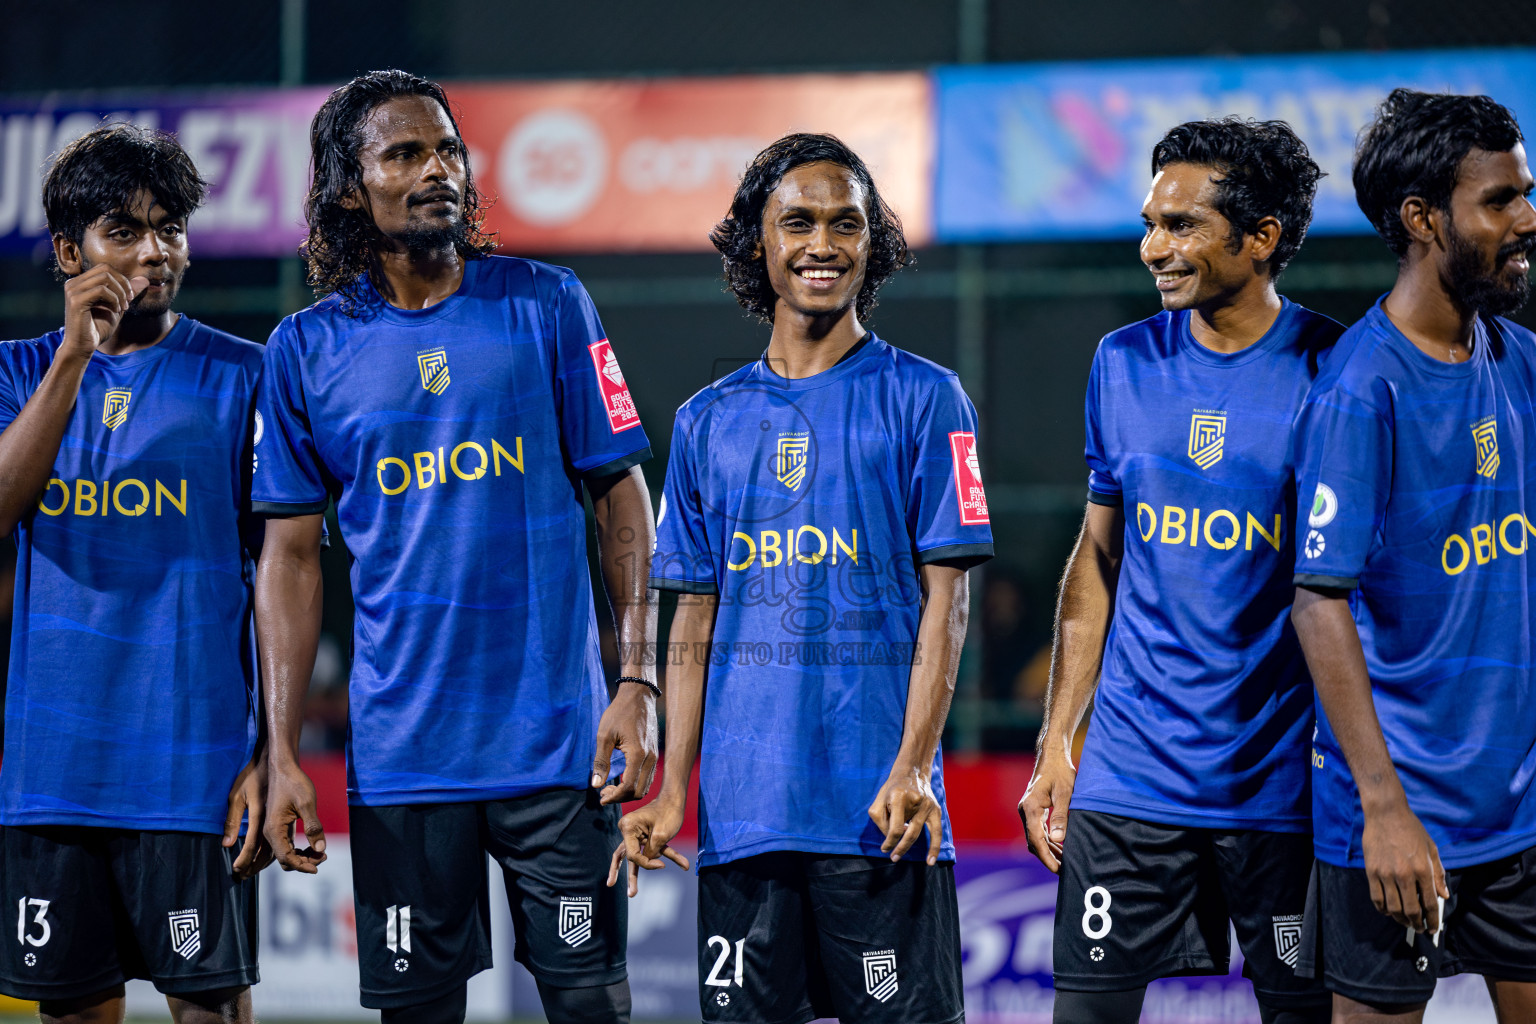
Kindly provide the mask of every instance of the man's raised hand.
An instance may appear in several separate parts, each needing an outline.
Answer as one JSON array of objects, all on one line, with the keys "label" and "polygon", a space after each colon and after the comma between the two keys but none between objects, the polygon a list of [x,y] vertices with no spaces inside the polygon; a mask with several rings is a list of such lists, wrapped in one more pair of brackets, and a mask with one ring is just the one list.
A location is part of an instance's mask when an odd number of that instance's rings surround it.
[{"label": "man's raised hand", "polygon": [[88,355],[96,350],[112,333],[132,303],[149,285],[149,279],[140,275],[129,279],[105,264],[99,264],[69,279],[64,285],[66,304],[63,346],[79,354]]}]

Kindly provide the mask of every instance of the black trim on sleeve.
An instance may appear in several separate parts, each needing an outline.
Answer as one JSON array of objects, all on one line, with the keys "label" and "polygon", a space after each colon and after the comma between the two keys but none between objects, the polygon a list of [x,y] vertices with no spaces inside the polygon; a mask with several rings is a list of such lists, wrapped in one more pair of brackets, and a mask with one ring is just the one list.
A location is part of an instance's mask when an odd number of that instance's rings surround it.
[{"label": "black trim on sleeve", "polygon": [[258,501],[251,501],[251,511],[255,514],[271,517],[289,517],[322,513],[326,512],[331,500],[327,497],[317,502],[303,503],[289,503]]},{"label": "black trim on sleeve", "polygon": [[1124,505],[1123,495],[1110,495],[1090,489],[1087,495],[1088,502],[1099,505],[1119,508]]},{"label": "black trim on sleeve", "polygon": [[654,576],[649,579],[648,584],[651,589],[691,594],[710,595],[718,594],[718,586],[713,582],[663,578]]},{"label": "black trim on sleeve", "polygon": [[614,475],[647,461],[652,458],[652,449],[648,446],[639,450],[581,474],[583,480],[588,481]]},{"label": "black trim on sleeve", "polygon": [[1352,591],[1358,588],[1358,579],[1351,578],[1299,573],[1294,576],[1293,583],[1297,586],[1317,590],[1337,590]]},{"label": "black trim on sleeve", "polygon": [[956,563],[967,569],[980,564],[992,558],[994,554],[994,545],[989,544],[964,544],[943,546],[920,551],[917,556],[917,564],[922,565],[943,562]]}]

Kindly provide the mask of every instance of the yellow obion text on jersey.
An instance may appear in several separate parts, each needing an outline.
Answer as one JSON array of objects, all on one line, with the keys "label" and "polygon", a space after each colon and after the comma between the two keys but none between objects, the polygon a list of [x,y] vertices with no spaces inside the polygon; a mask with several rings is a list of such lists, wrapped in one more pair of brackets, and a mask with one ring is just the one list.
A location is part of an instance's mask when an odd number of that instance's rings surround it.
[{"label": "yellow obion text on jersey", "polygon": [[452,447],[442,446],[435,449],[412,453],[408,458],[386,457],[379,459],[376,466],[376,478],[384,495],[397,495],[412,487],[422,490],[449,483],[452,477],[469,482],[480,480],[490,473],[494,478],[502,475],[504,464],[522,474],[524,470],[522,437],[517,436],[513,445],[515,456],[496,439],[490,439],[488,448],[475,441],[464,441]]},{"label": "yellow obion text on jersey", "polygon": [[135,517],[148,514],[152,504],[154,516],[171,515],[173,510],[185,517],[187,513],[187,480],[180,479],[174,488],[157,479],[146,482],[135,478],[99,482],[83,479],[67,480],[52,478],[39,501],[38,510],[51,517],[71,513],[77,516],[104,516],[117,515]]},{"label": "yellow obion text on jersey", "polygon": [[1505,516],[1497,522],[1473,524],[1466,536],[1452,532],[1446,539],[1441,550],[1441,565],[1446,575],[1457,576],[1474,564],[1481,566],[1498,559],[1501,551],[1510,556],[1523,556],[1529,547],[1529,535],[1536,535],[1536,526],[1520,511]]},{"label": "yellow obion text on jersey", "polygon": [[1261,545],[1266,544],[1280,552],[1283,541],[1283,516],[1275,512],[1269,525],[1249,512],[1238,513],[1220,508],[1207,511],[1164,505],[1160,511],[1145,503],[1138,503],[1136,509],[1137,532],[1144,542],[1197,547],[1203,541],[1205,546],[1222,551],[1231,550],[1241,543],[1245,551],[1254,551],[1255,535],[1259,536]]},{"label": "yellow obion text on jersey", "polygon": [[851,529],[847,538],[834,526],[830,537],[818,527],[808,524],[783,530],[763,530],[754,536],[740,531],[733,532],[726,568],[731,571],[744,571],[756,565],[765,568],[773,568],[790,561],[819,565],[823,560],[832,565],[838,564],[840,556],[858,564],[858,530]]}]

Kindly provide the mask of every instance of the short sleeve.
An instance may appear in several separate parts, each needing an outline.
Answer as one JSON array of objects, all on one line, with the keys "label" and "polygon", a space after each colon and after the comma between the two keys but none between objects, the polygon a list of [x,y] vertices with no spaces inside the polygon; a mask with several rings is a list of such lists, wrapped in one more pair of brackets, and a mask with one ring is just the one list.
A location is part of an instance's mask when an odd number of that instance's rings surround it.
[{"label": "short sleeve", "polygon": [[258,388],[252,490],[252,511],[271,516],[303,515],[324,512],[330,502],[325,475],[313,435],[293,340],[297,328],[291,319],[280,324],[266,346],[260,384]]},{"label": "short sleeve", "polygon": [[680,413],[674,429],[657,528],[657,539],[651,565],[650,586],[655,589],[698,594],[718,593],[715,562],[709,543],[704,516],[702,497],[697,484],[696,468],[691,457],[690,428]]},{"label": "short sleeve", "polygon": [[612,475],[648,460],[652,453],[635,405],[612,346],[606,336],[591,298],[574,275],[567,275],[554,296],[553,323],[556,372],[556,394],[562,440],[571,465],[583,479]]},{"label": "short sleeve", "polygon": [[1336,383],[1309,395],[1298,417],[1296,431],[1298,518],[1295,583],[1302,586],[1355,589],[1381,530],[1393,477],[1393,427],[1376,402],[1351,394],[1343,385]]},{"label": "short sleeve", "polygon": [[950,374],[935,384],[915,423],[913,475],[906,508],[907,523],[919,564],[956,560],[971,567],[993,557],[993,543],[988,506],[979,466],[975,409],[956,378]]},{"label": "short sleeve", "polygon": [[1085,401],[1085,460],[1089,469],[1088,502],[1119,508],[1123,503],[1123,492],[1120,482],[1116,479],[1104,446],[1101,422],[1102,408],[1100,355],[1096,354],[1090,372]]}]

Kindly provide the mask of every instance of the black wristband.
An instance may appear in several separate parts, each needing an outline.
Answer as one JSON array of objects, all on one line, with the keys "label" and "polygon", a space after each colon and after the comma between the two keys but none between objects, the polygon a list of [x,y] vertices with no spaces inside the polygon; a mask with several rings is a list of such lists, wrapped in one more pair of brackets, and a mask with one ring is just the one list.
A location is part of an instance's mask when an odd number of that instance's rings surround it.
[{"label": "black wristband", "polygon": [[616,684],[622,684],[627,682],[639,684],[649,689],[654,695],[656,699],[660,700],[663,696],[661,689],[658,685],[650,681],[640,677],[628,676],[620,676],[615,681]]}]

